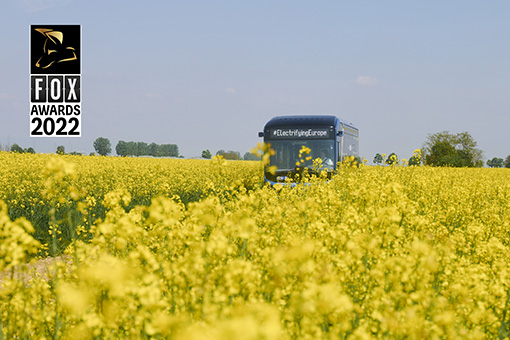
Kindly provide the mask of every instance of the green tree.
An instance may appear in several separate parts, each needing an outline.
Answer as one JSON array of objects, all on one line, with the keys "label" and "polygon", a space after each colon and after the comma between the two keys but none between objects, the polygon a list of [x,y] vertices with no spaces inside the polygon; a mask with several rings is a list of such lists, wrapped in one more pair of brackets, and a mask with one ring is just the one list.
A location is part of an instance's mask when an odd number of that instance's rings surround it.
[{"label": "green tree", "polygon": [[178,146],[175,144],[161,144],[159,150],[160,156],[167,157],[179,157],[179,153]]},{"label": "green tree", "polygon": [[390,165],[396,165],[398,162],[398,155],[397,157],[396,153],[391,153],[387,158],[385,164]]},{"label": "green tree", "polygon": [[451,142],[444,141],[440,141],[432,146],[430,155],[426,155],[426,161],[431,165],[437,164],[439,166],[448,165],[452,165],[456,162],[459,157],[454,146]]},{"label": "green tree", "polygon": [[144,142],[137,142],[138,155],[139,154],[141,156],[145,156],[149,155],[149,153],[148,144]]},{"label": "green tree", "polygon": [[128,147],[126,142],[121,140],[119,140],[115,148],[117,155],[124,157],[128,155]]},{"label": "green tree", "polygon": [[510,168],[510,155],[508,155],[505,160],[505,168]]},{"label": "green tree", "polygon": [[127,155],[132,156],[139,156],[138,153],[138,151],[136,143],[132,141],[130,141],[126,143],[126,150]]},{"label": "green tree", "polygon": [[155,157],[159,157],[159,145],[153,142],[152,143],[148,145],[148,149],[149,155]]},{"label": "green tree", "polygon": [[379,153],[377,153],[374,158],[373,160],[374,164],[382,164],[383,162],[383,156]]},{"label": "green tree", "polygon": [[487,160],[487,165],[492,168],[502,168],[504,165],[504,160],[501,158],[494,157],[492,160]]},{"label": "green tree", "polygon": [[34,149],[31,147],[30,146],[27,150],[27,153],[35,154],[36,153]]},{"label": "green tree", "polygon": [[111,144],[109,140],[109,139],[103,137],[99,137],[94,141],[93,145],[96,152],[100,155],[105,156],[111,153]]},{"label": "green tree", "polygon": [[62,145],[61,145],[57,147],[56,153],[59,155],[64,155],[65,153],[65,147]]},{"label": "green tree", "polygon": [[24,152],[23,148],[22,148],[17,144],[13,144],[11,147],[11,152],[22,153]]},{"label": "green tree", "polygon": [[409,158],[408,165],[411,166],[417,166],[421,165],[421,151],[420,149],[416,149],[413,153],[413,155]]},{"label": "green tree", "polygon": [[209,149],[205,150],[203,150],[202,153],[201,157],[207,159],[211,159],[212,155]]},{"label": "green tree", "polygon": [[471,167],[483,165],[482,158],[482,151],[476,148],[477,144],[476,142],[470,134],[466,132],[462,132],[455,135],[451,134],[447,131],[443,131],[435,134],[429,135],[422,149],[425,156],[425,164],[433,166]]}]

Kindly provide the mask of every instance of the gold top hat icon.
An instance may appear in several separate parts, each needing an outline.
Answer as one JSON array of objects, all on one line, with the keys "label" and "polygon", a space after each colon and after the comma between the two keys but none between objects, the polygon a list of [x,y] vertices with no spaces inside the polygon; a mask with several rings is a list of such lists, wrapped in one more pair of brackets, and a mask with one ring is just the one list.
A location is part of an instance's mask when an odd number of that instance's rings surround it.
[{"label": "gold top hat icon", "polygon": [[76,60],[77,58],[74,47],[65,47],[63,44],[63,33],[52,29],[40,28],[34,30],[44,35],[46,39],[45,39],[43,47],[43,54],[34,65],[39,68],[45,69],[49,67],[53,64],[62,62]]}]

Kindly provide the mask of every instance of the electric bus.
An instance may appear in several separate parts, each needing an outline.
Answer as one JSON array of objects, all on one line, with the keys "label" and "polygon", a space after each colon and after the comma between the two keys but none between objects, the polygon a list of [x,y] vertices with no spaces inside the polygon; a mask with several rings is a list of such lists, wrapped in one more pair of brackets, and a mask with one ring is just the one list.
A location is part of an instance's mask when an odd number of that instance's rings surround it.
[{"label": "electric bus", "polygon": [[[345,157],[350,156],[359,157],[359,130],[352,124],[331,115],[303,115],[301,116],[278,116],[273,118],[266,123],[263,132],[259,132],[259,137],[263,137],[265,143],[270,144],[275,153],[270,159],[269,166],[276,166],[276,171],[273,175],[266,166],[264,172],[265,181],[273,184],[299,181],[302,177],[303,169],[307,169],[308,173],[312,173],[327,170],[329,177],[336,172],[337,164],[343,161]],[[314,168],[313,161],[319,157],[322,161],[320,169]]]}]

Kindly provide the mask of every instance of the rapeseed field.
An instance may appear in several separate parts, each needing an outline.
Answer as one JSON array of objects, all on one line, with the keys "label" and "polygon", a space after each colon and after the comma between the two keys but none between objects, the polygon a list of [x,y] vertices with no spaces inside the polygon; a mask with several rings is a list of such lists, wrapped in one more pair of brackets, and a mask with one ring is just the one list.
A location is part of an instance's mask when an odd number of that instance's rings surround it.
[{"label": "rapeseed field", "polygon": [[262,182],[261,162],[210,160],[145,159],[0,153],[0,310],[0,339],[401,339],[505,339],[510,338],[510,172],[506,169],[441,168],[397,166],[379,167],[343,165],[330,182],[312,178],[308,185],[266,187]]}]

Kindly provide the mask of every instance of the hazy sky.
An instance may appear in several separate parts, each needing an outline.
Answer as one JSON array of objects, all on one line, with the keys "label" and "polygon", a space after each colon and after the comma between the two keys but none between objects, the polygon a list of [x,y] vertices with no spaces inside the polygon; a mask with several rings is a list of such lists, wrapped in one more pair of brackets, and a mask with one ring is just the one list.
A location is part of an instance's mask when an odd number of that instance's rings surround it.
[{"label": "hazy sky", "polygon": [[[247,1],[1,0],[0,5],[0,30],[2,34],[0,53],[0,145],[16,143],[25,148],[31,146],[38,152],[55,152],[58,145],[64,145],[67,151],[92,152],[96,137],[109,137],[114,151],[118,140],[177,144],[184,157],[197,157],[205,148],[214,153],[220,149],[240,151],[242,155],[260,141],[257,135],[272,116],[294,114],[331,114],[353,123],[360,129],[360,153],[371,162],[375,154],[396,152],[400,158],[407,158],[422,145],[428,134],[448,130],[453,133],[468,131],[475,139],[487,158],[509,156],[510,99],[510,2],[506,0],[482,1]],[[82,138],[29,138],[29,32],[30,24],[82,24]]]}]

